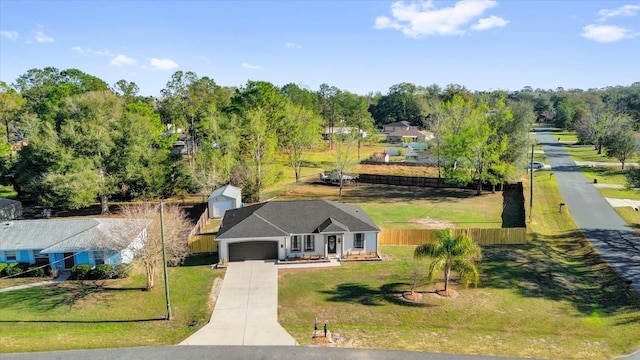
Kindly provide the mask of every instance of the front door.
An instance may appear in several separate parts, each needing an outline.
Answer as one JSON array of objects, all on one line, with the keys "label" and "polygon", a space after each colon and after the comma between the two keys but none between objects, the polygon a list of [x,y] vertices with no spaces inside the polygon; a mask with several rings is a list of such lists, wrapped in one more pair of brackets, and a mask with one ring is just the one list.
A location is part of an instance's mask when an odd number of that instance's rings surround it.
[{"label": "front door", "polygon": [[336,236],[334,235],[330,235],[332,236],[328,236],[328,253],[331,254],[336,254],[337,245]]},{"label": "front door", "polygon": [[70,269],[75,265],[74,260],[74,253],[65,253],[63,254],[64,258],[64,268],[66,269]]}]

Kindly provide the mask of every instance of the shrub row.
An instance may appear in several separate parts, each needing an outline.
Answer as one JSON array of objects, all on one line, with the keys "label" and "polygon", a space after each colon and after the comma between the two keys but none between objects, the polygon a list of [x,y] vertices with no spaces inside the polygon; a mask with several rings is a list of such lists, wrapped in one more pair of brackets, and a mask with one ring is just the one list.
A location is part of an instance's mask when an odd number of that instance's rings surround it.
[{"label": "shrub row", "polygon": [[86,264],[77,264],[72,267],[71,272],[71,278],[81,280],[90,280],[109,279],[124,278],[129,276],[130,272],[130,266],[127,264],[118,264],[114,266],[107,264],[99,264],[92,269],[90,265]]},{"label": "shrub row", "polygon": [[0,263],[0,276],[2,277],[6,276],[19,277],[44,277],[46,273],[45,269],[38,266],[27,263],[19,262],[12,263]]}]

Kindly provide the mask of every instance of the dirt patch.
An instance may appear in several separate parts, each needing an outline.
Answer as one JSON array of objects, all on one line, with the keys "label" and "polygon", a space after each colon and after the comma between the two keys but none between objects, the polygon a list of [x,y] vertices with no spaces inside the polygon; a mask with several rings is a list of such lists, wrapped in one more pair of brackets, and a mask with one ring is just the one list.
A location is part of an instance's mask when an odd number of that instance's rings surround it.
[{"label": "dirt patch", "polygon": [[449,299],[456,298],[460,295],[459,294],[458,292],[452,289],[448,289],[446,292],[443,290],[438,290],[432,293],[430,293],[431,296],[444,299]]},{"label": "dirt patch", "polygon": [[400,298],[401,300],[413,303],[418,303],[422,302],[423,296],[423,294],[418,292],[406,292],[402,294],[401,293]]},{"label": "dirt patch", "polygon": [[434,229],[440,229],[455,228],[455,224],[450,221],[439,219],[434,219],[427,217],[425,218],[412,219],[410,222],[412,224],[417,225],[423,228]]}]

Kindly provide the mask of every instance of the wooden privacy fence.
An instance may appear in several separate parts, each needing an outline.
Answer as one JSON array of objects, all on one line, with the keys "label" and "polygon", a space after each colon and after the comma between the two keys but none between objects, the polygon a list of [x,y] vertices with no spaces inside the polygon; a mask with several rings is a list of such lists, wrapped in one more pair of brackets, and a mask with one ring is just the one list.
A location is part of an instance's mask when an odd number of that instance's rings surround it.
[{"label": "wooden privacy fence", "polygon": [[215,239],[215,235],[211,234],[204,235],[190,235],[188,239],[188,243],[189,249],[191,253],[214,253],[218,252],[218,245]]},{"label": "wooden privacy fence", "polygon": [[207,206],[195,225],[190,234],[193,235],[197,235],[203,233],[209,218],[208,210]]},{"label": "wooden privacy fence", "polygon": [[[473,228],[461,229],[452,229],[455,236],[456,235],[465,233],[475,242],[480,245],[514,245],[527,243],[526,232],[526,228]],[[438,229],[382,229],[378,241],[380,245],[418,245],[435,242],[437,239],[437,234]]]}]

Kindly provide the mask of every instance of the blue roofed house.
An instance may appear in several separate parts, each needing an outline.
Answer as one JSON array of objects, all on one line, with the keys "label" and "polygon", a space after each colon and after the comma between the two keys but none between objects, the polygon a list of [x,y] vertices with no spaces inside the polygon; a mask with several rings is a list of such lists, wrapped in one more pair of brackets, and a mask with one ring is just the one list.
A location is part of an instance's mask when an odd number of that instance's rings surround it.
[{"label": "blue roofed house", "polygon": [[342,257],[348,254],[361,253],[378,254],[378,236],[380,229],[359,206],[324,200],[298,200],[294,201],[272,201],[226,211],[217,238],[220,261],[234,261],[272,259],[282,260],[307,256],[316,256],[321,258]]},{"label": "blue roofed house", "polygon": [[44,219],[42,220],[17,220],[0,223],[0,262],[22,262],[43,265],[49,263],[52,267],[60,270],[69,269],[77,264],[88,264],[92,266],[104,263],[114,265],[121,263],[128,263],[132,261],[136,250],[140,248],[146,240],[146,229],[149,222],[117,219]]}]

